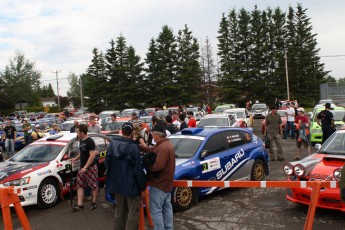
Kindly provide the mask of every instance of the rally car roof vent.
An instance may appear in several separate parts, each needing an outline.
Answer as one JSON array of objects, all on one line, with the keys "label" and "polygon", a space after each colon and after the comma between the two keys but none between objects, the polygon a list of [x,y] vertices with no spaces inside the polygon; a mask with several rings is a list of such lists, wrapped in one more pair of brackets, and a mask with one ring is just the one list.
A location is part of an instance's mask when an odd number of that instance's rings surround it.
[{"label": "rally car roof vent", "polygon": [[202,128],[185,128],[187,129],[183,129],[181,132],[182,135],[195,135],[199,133],[205,129]]},{"label": "rally car roof vent", "polygon": [[58,139],[64,136],[63,134],[58,134],[56,135],[51,136],[45,139],[48,141],[53,141]]}]

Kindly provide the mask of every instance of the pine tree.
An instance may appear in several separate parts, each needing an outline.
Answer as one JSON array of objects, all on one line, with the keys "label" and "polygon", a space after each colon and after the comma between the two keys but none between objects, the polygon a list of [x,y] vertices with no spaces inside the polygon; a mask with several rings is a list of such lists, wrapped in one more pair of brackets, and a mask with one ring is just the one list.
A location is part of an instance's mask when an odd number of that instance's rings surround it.
[{"label": "pine tree", "polygon": [[200,102],[200,95],[201,73],[200,66],[198,61],[200,57],[199,50],[199,45],[196,38],[192,36],[192,33],[186,25],[183,30],[179,30],[177,38],[177,70],[175,80],[176,84],[175,91],[178,104],[196,104]]}]

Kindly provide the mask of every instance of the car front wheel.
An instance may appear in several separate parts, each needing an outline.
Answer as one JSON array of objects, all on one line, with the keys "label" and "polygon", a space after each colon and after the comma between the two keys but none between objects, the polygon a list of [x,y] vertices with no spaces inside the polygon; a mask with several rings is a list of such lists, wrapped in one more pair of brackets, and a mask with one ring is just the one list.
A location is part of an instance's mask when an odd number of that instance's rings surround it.
[{"label": "car front wheel", "polygon": [[48,179],[43,180],[40,185],[38,191],[38,207],[43,208],[43,209],[53,207],[58,201],[59,196],[58,195],[59,193],[57,183],[55,180],[51,179],[48,178]]},{"label": "car front wheel", "polygon": [[251,176],[251,180],[254,181],[260,181],[264,179],[265,177],[265,165],[263,161],[261,160],[255,160],[253,166],[252,165]]},{"label": "car front wheel", "polygon": [[173,189],[172,196],[172,202],[173,210],[178,212],[179,211],[183,211],[187,210],[191,207],[194,202],[196,198],[196,190],[190,187],[176,187]]}]

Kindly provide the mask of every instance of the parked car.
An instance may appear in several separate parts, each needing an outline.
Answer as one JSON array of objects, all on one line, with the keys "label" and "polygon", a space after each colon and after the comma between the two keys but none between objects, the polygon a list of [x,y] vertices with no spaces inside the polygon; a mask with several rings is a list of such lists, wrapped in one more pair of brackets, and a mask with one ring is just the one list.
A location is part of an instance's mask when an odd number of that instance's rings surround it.
[{"label": "parked car", "polygon": [[167,109],[165,110],[157,110],[154,115],[158,117],[157,118],[161,119],[165,119],[166,116],[169,115],[169,110]]},{"label": "parked car", "polygon": [[202,118],[200,120],[197,126],[197,127],[201,128],[216,127],[239,127],[239,123],[236,120],[236,119],[235,115],[223,113],[221,114],[210,114],[206,115]]},{"label": "parked car", "polygon": [[120,114],[120,117],[131,117],[133,112],[136,112],[138,117],[139,117],[141,113],[140,114],[140,110],[133,108],[131,109],[127,109],[123,110]]},{"label": "parked car", "polygon": [[99,125],[101,126],[107,122],[107,119],[105,118],[111,117],[112,114],[117,114],[115,115],[119,117],[120,115],[120,111],[118,110],[106,110],[108,111],[103,111],[98,115],[99,119]]},{"label": "parked car", "polygon": [[[33,205],[37,205],[42,208],[48,208],[56,205],[60,198],[64,195],[69,193],[70,189],[70,171],[72,168],[72,180],[75,181],[80,162],[78,161],[71,166],[70,159],[79,154],[79,142],[76,137],[76,133],[59,134],[37,140],[20,151],[7,161],[0,163],[0,188],[12,186],[21,191],[18,195],[22,206]],[[98,158],[98,167],[99,181],[105,181],[105,168],[103,163],[105,159],[106,151],[110,143],[111,139],[101,134],[90,133],[89,136],[95,141],[96,149],[100,152]],[[73,189],[76,189],[74,184]]]},{"label": "parked car", "polygon": [[236,105],[234,104],[222,104],[224,105],[220,105],[215,108],[214,113],[223,113],[224,111],[228,109],[232,109],[236,108]]},{"label": "parked car", "polygon": [[[316,119],[317,115],[325,108],[318,108],[314,113],[312,118],[310,131],[311,137],[310,142],[311,140],[311,145],[313,146],[317,143],[322,143],[322,135],[323,137],[322,131],[322,127],[317,124]],[[335,107],[329,111],[332,112],[334,120],[335,128],[337,129],[341,127],[344,124],[343,119],[345,115],[345,108],[343,107]]]},{"label": "parked car", "polygon": [[244,121],[246,125],[246,127],[252,126],[251,121],[251,116],[249,111],[245,108],[237,108],[233,109],[228,109],[224,111],[224,113],[233,114],[235,114],[237,118],[236,119],[239,124],[240,124]]},{"label": "parked car", "polygon": [[269,109],[268,105],[267,105],[264,103],[257,103],[253,104],[250,111],[254,119],[255,118],[265,118],[268,113],[269,113]]},{"label": "parked car", "polygon": [[156,111],[163,109],[158,107],[153,107],[151,108],[145,108],[144,111],[146,114],[146,116],[153,116],[154,115]]},{"label": "parked car", "polygon": [[[247,129],[239,128],[210,129],[194,128],[187,128],[180,133],[169,136],[169,138],[174,147],[176,158],[175,180],[206,180],[215,181],[249,180],[258,181],[263,180],[270,173],[268,168],[269,160],[268,154],[260,138]],[[198,198],[212,193],[222,188],[206,188],[174,187],[172,193],[172,204],[175,211],[187,210],[191,207],[193,203],[197,202]]]},{"label": "parked car", "polygon": [[[291,181],[339,181],[341,176],[340,171],[344,167],[345,157],[345,127],[342,127],[335,132],[332,136],[328,138],[319,150],[315,153],[299,161],[293,161],[285,164],[283,168],[288,180]],[[317,201],[316,206],[322,208],[339,210],[345,212],[345,203],[340,200],[340,188],[322,188]],[[311,199],[311,189],[307,187],[303,188],[288,188],[286,198],[293,202],[308,205],[310,205]],[[317,147],[321,147],[320,143]]]},{"label": "parked car", "polygon": [[[277,110],[277,113],[281,116],[282,122],[282,126],[283,132],[285,132],[285,128],[287,120],[287,117],[285,113],[286,113],[286,110]],[[262,133],[263,135],[266,128],[265,123],[265,119],[263,119],[261,123]]]}]

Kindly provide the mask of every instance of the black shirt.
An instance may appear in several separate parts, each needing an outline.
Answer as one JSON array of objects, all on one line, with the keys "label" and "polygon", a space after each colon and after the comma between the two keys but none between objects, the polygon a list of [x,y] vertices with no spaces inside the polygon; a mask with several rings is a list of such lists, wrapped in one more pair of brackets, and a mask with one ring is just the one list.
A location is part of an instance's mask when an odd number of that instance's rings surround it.
[{"label": "black shirt", "polygon": [[84,140],[80,140],[79,144],[80,154],[80,168],[83,168],[86,164],[90,156],[90,151],[95,150],[95,143],[93,139],[89,137],[88,138]]},{"label": "black shirt", "polygon": [[186,122],[184,121],[183,121],[180,126],[180,131],[181,131],[186,128],[188,128],[188,126]]},{"label": "black shirt", "polygon": [[7,125],[4,129],[5,137],[7,139],[14,139],[14,133],[16,130],[16,128],[12,125],[8,126]]},{"label": "black shirt", "polygon": [[324,110],[320,112],[317,116],[318,119],[321,120],[322,127],[327,127],[331,126],[332,123],[330,122],[333,120],[333,116],[332,112],[331,112],[328,110]]}]

